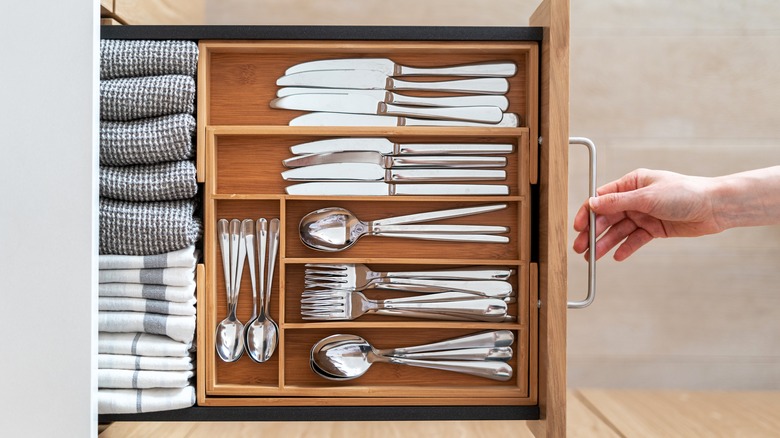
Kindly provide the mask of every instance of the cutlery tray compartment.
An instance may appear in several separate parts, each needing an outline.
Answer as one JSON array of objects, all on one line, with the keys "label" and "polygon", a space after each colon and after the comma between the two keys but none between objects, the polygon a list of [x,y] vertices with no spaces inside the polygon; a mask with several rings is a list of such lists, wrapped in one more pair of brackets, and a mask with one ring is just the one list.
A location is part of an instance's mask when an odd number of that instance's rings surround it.
[{"label": "cutlery tray compartment", "polygon": [[[203,184],[205,286],[199,287],[197,390],[199,406],[428,405],[537,405],[537,306],[536,266],[531,259],[532,207],[531,185],[535,183],[538,161],[529,138],[536,138],[538,103],[538,48],[535,43],[471,42],[277,42],[273,41],[241,42],[201,41],[198,101],[198,175]],[[520,115],[522,125],[516,128],[372,127],[299,127],[285,126],[298,112],[272,109],[267,105],[276,93],[275,79],[297,62],[340,57],[389,57],[403,65],[434,66],[494,60],[515,60],[519,72],[510,79],[510,111]],[[295,196],[285,194],[282,160],[292,156],[288,148],[295,144],[341,137],[382,137],[398,143],[511,143],[515,148],[507,156],[507,196]],[[513,322],[471,322],[365,315],[353,320],[331,321],[305,320],[300,313],[306,263],[361,263],[376,271],[426,270],[484,265],[514,269],[509,281],[516,293],[507,310]],[[272,289],[271,315],[280,327],[278,347],[269,361],[255,364],[245,353],[237,362],[225,363],[215,353],[215,327],[227,314],[226,289],[216,227],[217,219],[257,219],[261,217],[281,219],[280,245]],[[444,340],[472,333],[506,329],[514,334],[511,380],[497,381],[458,373],[379,363],[355,380],[331,381],[316,375],[308,365],[311,345],[329,335],[339,333],[361,335],[377,348],[394,348]],[[367,236],[345,251],[323,252],[307,248],[299,239],[299,223],[304,215],[319,208],[337,206],[347,208],[363,221],[415,213],[501,203],[508,207],[493,212],[432,222],[438,224],[500,225],[508,227],[509,243],[459,243]],[[236,317],[245,324],[252,312],[252,292],[248,269],[244,267]],[[364,294],[373,300],[409,295],[405,292],[368,290]]]}]

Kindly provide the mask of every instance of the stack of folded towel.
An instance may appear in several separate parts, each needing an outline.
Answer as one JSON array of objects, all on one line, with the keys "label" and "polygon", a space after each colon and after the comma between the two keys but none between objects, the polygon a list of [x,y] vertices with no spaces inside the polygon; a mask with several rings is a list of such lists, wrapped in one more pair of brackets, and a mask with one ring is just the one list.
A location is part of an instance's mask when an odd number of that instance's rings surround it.
[{"label": "stack of folded towel", "polygon": [[132,413],[184,408],[194,404],[192,348],[195,331],[195,268],[198,257],[196,245],[203,231],[197,214],[198,202],[193,140],[195,129],[195,76],[198,54],[197,44],[187,41],[149,41],[101,40],[100,125],[99,284],[99,413]]}]

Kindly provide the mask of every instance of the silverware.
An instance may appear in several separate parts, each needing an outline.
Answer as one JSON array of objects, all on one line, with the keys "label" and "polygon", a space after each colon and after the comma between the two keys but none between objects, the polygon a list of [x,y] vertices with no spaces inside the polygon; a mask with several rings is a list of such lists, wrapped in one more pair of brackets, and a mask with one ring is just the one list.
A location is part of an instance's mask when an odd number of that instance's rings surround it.
[{"label": "silverware", "polygon": [[291,153],[296,155],[305,154],[320,154],[338,152],[354,152],[370,151],[386,155],[446,155],[455,154],[459,155],[474,154],[506,154],[513,153],[513,144],[473,143],[396,143],[384,138],[346,137],[321,140],[294,145],[290,147]]},{"label": "silverware", "polygon": [[430,195],[453,196],[457,195],[468,196],[491,195],[509,195],[509,187],[505,185],[469,184],[397,184],[381,182],[309,182],[291,185],[285,188],[287,194],[294,195],[325,196],[419,196]]},{"label": "silverware", "polygon": [[277,90],[277,97],[283,97],[292,95],[317,93],[338,94],[344,94],[348,93],[364,95],[389,104],[438,107],[461,107],[490,106],[497,107],[503,111],[507,111],[509,104],[508,98],[503,95],[464,95],[460,96],[428,97],[409,96],[385,90],[365,90],[342,88],[321,88],[299,87],[284,87]]},{"label": "silverware", "polygon": [[[256,247],[255,242],[255,228],[253,219],[245,219],[242,223],[242,232],[247,250],[246,252],[250,275],[252,292],[253,306],[252,313],[245,326],[244,333],[244,346],[245,350],[251,359],[256,361],[261,354],[256,342],[258,329],[262,329],[262,325],[258,323],[258,301],[257,284],[255,262]],[[260,307],[262,312],[262,289],[261,287]]]},{"label": "silverware", "polygon": [[385,155],[372,151],[351,151],[347,152],[333,152],[295,156],[282,161],[283,165],[288,168],[296,168],[321,164],[350,163],[362,163],[378,165],[385,169],[396,168],[483,168],[504,167],[506,163],[506,157],[500,156],[455,155],[429,156],[414,155],[397,157]]},{"label": "silverware", "polygon": [[215,345],[218,356],[225,362],[234,362],[240,358],[244,350],[244,338],[243,334],[244,326],[236,317],[236,310],[238,301],[239,291],[246,251],[245,243],[240,221],[236,219],[231,220],[229,224],[227,220],[221,219],[217,223],[224,268],[226,273],[226,280],[228,312],[228,316],[218,324],[215,334]]},{"label": "silverware", "polygon": [[[464,294],[450,293],[435,294],[382,300],[373,300],[366,297],[363,293],[357,291],[332,290],[319,293],[313,292],[302,294],[301,307],[301,314],[304,320],[353,320],[366,314],[378,314],[383,315],[420,317],[427,318],[426,314],[437,314],[439,319],[446,320],[449,315],[455,316],[459,320],[466,319],[474,321],[493,322],[502,322],[507,315],[507,303],[501,299],[491,298],[485,298],[463,297]],[[408,309],[413,314],[405,314]]]},{"label": "silverware", "polygon": [[414,90],[484,94],[505,94],[509,88],[509,82],[504,78],[482,78],[426,82],[414,82],[395,79],[379,71],[365,70],[327,70],[325,71],[306,71],[283,76],[277,79],[276,85],[283,86],[317,87],[330,88],[365,89],[404,90]]},{"label": "silverware", "polygon": [[312,112],[294,118],[289,122],[289,126],[434,126],[457,127],[519,127],[519,117],[513,113],[504,113],[500,122],[494,124],[464,121],[426,119],[358,114],[351,114],[327,112]]},{"label": "silverware", "polygon": [[272,108],[293,110],[314,111],[322,111],[340,113],[363,114],[387,116],[397,116],[427,118],[431,119],[460,120],[487,123],[497,123],[502,119],[503,112],[499,107],[493,106],[453,107],[433,107],[405,106],[386,103],[373,97],[360,94],[343,94],[313,93],[291,95],[274,99],[269,103]]},{"label": "silverware", "polygon": [[[507,227],[464,226],[466,225],[452,226],[466,228],[454,228],[450,227],[424,230],[416,227],[397,227],[403,225],[418,224],[422,222],[481,214],[506,208],[507,204],[495,204],[493,205],[452,209],[393,217],[367,222],[363,222],[350,211],[339,207],[324,208],[306,214],[301,220],[299,226],[300,239],[307,247],[318,250],[332,252],[343,250],[353,246],[362,236],[378,234],[395,237],[466,242],[499,243],[508,243],[508,237],[473,233],[499,233],[507,231]],[[383,234],[381,230],[391,230]]]},{"label": "silverware", "polygon": [[357,378],[366,373],[372,364],[377,362],[407,365],[425,368],[456,372],[502,381],[510,380],[514,372],[510,365],[501,361],[473,360],[420,360],[383,355],[364,339],[353,335],[332,335],[321,340],[312,347],[310,354],[310,361],[312,369],[322,377],[333,380],[345,380]]},{"label": "silverware", "polygon": [[374,70],[379,71],[389,76],[414,76],[425,75],[448,76],[510,77],[516,74],[517,68],[515,62],[486,62],[453,66],[419,68],[401,65],[387,58],[343,58],[339,59],[332,59],[311,61],[297,64],[287,69],[285,73],[287,75],[304,71],[323,70]]},{"label": "silverware", "polygon": [[[253,315],[256,315],[253,321],[247,324],[246,333],[246,349],[248,354],[252,360],[259,363],[264,362],[265,339],[268,332],[267,328],[268,322],[265,316],[265,264],[267,240],[267,221],[263,218],[257,220],[256,227],[253,227],[253,236],[257,243],[257,252],[259,279],[257,281],[259,292],[259,312],[257,312],[257,303]],[[253,246],[247,254],[254,252],[255,248]],[[250,257],[250,263],[252,263],[254,257]],[[254,225],[252,219],[248,221]]]},{"label": "silverware", "polygon": [[505,170],[441,169],[385,169],[381,165],[370,163],[331,163],[325,164],[312,165],[288,170],[281,173],[282,178],[286,181],[379,181],[399,183],[414,182],[485,181],[502,181],[506,179],[506,174]]},{"label": "silverware", "polygon": [[266,280],[264,307],[264,321],[265,333],[263,347],[263,360],[266,361],[272,356],[278,343],[278,336],[279,328],[276,322],[272,318],[270,312],[270,301],[272,293],[272,287],[276,260],[278,252],[280,233],[280,219],[274,218],[269,222],[268,229],[268,270]]},{"label": "silverware", "polygon": [[446,292],[456,292],[496,298],[505,298],[513,296],[513,289],[510,283],[498,280],[452,280],[405,278],[384,278],[354,286],[350,282],[336,281],[328,277],[314,275],[307,273],[304,282],[304,287],[308,289],[315,288],[321,288],[345,290],[359,290],[373,289],[392,290],[428,294]]},{"label": "silverware", "polygon": [[507,280],[515,273],[514,269],[497,266],[477,266],[419,271],[374,271],[364,264],[309,263],[305,265],[306,273],[310,273],[344,281],[356,287],[368,284],[376,280],[386,278],[448,279],[453,280]]}]

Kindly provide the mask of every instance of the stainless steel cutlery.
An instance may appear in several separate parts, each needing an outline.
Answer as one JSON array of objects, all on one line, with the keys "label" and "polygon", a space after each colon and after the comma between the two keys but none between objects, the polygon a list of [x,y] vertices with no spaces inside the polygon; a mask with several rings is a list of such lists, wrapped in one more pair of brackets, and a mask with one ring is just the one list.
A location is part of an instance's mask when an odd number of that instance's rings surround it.
[{"label": "stainless steel cutlery", "polygon": [[306,71],[283,76],[277,79],[276,84],[280,86],[367,89],[429,91],[463,93],[498,94],[505,94],[509,88],[509,82],[504,78],[482,78],[436,81],[408,81],[396,79],[382,72],[371,70],[326,70],[324,71]]},{"label": "stainless steel cutlery", "polygon": [[520,123],[519,115],[512,113],[504,113],[501,120],[496,124],[455,120],[424,119],[409,117],[402,117],[324,112],[312,112],[294,118],[289,122],[289,126],[369,126],[374,127],[407,126],[430,126],[453,127],[517,127]]},{"label": "stainless steel cutlery", "polygon": [[374,70],[390,76],[419,76],[423,75],[446,76],[470,76],[493,77],[510,77],[516,74],[516,63],[507,61],[499,62],[486,62],[444,67],[434,67],[418,68],[402,65],[386,58],[342,58],[311,61],[297,64],[287,69],[284,74],[288,75],[305,71],[354,69],[359,70]]},{"label": "stainless steel cutlery", "polygon": [[459,181],[501,181],[507,179],[505,170],[483,169],[458,169],[436,168],[414,169],[386,169],[379,164],[367,163],[329,163],[306,166],[288,170],[281,173],[282,178],[287,181],[382,181],[390,183]]},{"label": "stainless steel cutlery", "polygon": [[285,159],[282,163],[285,167],[292,168],[325,164],[360,163],[368,163],[380,166],[385,169],[398,168],[484,168],[505,167],[507,160],[502,156],[460,156],[456,155],[446,156],[405,156],[397,157],[385,155],[372,151],[354,151],[350,152],[333,152],[300,156]]},{"label": "stainless steel cutlery", "polygon": [[389,104],[436,107],[465,107],[486,106],[497,107],[502,111],[506,111],[510,103],[505,95],[469,95],[447,96],[429,96],[423,97],[406,95],[385,90],[366,90],[343,88],[323,88],[301,87],[282,87],[277,92],[277,97],[281,98],[286,96],[304,94],[356,94],[368,96],[376,100]]},{"label": "stainless steel cutlery", "polygon": [[[411,156],[422,155],[470,155],[507,154],[512,153],[514,148],[512,144],[490,143],[395,143],[385,138],[371,137],[338,137],[340,138],[327,139],[297,144],[290,147],[290,153],[297,155],[322,154],[340,152],[364,152],[368,151],[386,155]],[[304,157],[295,157],[299,159]]]},{"label": "stainless steel cutlery", "polygon": [[290,185],[285,188],[286,193],[292,195],[319,196],[456,196],[509,195],[509,187],[505,185],[475,184],[432,184],[428,183],[422,184],[399,184],[380,182],[308,182]]}]

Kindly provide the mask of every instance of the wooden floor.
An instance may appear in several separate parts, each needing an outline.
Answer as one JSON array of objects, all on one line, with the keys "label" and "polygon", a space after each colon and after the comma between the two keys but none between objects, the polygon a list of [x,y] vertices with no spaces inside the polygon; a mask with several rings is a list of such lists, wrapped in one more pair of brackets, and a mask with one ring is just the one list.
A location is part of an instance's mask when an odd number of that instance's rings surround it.
[{"label": "wooden floor", "polygon": [[[780,436],[780,392],[701,392],[585,389],[570,391],[568,395],[568,437],[574,437],[774,437]],[[533,437],[523,421],[492,421],[414,422],[302,422],[186,423],[142,423],[124,422],[112,424],[100,434],[100,438],[127,438],[168,437],[207,438],[253,436],[314,437],[418,437]]]}]

